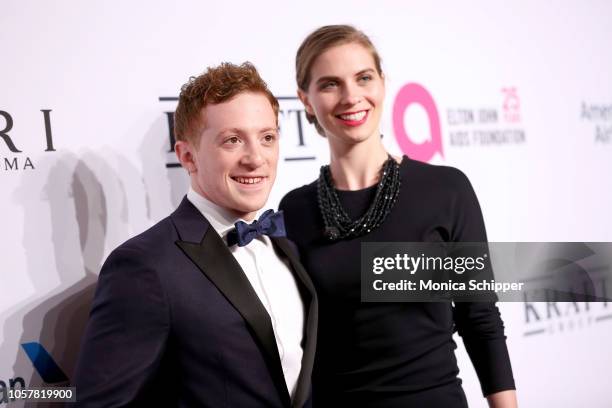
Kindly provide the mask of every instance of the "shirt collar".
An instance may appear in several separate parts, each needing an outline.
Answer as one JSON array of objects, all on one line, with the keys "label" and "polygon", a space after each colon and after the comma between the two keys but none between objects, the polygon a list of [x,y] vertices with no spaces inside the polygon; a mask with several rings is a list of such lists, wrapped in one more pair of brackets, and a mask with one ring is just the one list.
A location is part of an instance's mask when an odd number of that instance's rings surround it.
[{"label": "shirt collar", "polygon": [[[204,216],[219,235],[223,237],[231,230],[234,228],[234,224],[238,221],[248,222],[234,215],[231,211],[212,202],[197,192],[190,186],[187,194],[187,198],[200,212]],[[259,217],[261,210],[257,212],[255,219]]]}]

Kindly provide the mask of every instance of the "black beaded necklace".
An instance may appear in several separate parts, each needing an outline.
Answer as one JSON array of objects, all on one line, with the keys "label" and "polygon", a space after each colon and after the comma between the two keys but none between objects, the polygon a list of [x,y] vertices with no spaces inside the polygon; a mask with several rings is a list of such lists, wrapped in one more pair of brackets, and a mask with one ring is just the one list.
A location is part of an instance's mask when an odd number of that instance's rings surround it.
[{"label": "black beaded necklace", "polygon": [[396,202],[399,195],[401,181],[400,176],[400,166],[390,155],[388,159],[382,166],[381,175],[373,202],[363,216],[356,220],[351,220],[342,206],[333,184],[329,165],[321,167],[318,183],[318,203],[324,222],[324,235],[330,240],[336,240],[357,237],[368,233],[382,224]]}]

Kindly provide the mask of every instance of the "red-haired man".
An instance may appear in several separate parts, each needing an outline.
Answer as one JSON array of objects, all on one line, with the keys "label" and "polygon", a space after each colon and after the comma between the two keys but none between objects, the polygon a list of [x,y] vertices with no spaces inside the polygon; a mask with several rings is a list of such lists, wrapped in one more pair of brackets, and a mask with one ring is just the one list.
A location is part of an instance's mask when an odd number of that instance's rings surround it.
[{"label": "red-haired man", "polygon": [[265,204],[275,179],[278,156],[278,102],[251,64],[236,65],[224,63],[191,80],[183,86],[175,114],[176,154],[190,177],[190,190],[176,211],[147,231],[128,241],[112,252],[102,269],[76,373],[77,405],[85,407],[153,406],[174,407],[301,407],[310,405],[310,378],[313,363],[317,320],[317,304],[313,286],[294,253],[292,244],[284,238],[283,214],[260,211]]}]

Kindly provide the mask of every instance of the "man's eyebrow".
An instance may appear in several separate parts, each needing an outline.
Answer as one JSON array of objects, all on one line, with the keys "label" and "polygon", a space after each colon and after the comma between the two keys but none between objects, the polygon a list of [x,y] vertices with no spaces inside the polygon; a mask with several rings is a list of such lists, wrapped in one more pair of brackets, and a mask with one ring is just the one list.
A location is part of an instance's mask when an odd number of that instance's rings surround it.
[{"label": "man's eyebrow", "polygon": [[242,132],[239,128],[235,128],[231,127],[229,128],[224,128],[220,130],[217,134],[217,136],[222,136],[228,133],[242,133]]},{"label": "man's eyebrow", "polygon": [[273,132],[278,132],[279,130],[279,128],[277,127],[268,127],[260,129],[260,133],[268,132],[272,131]]},{"label": "man's eyebrow", "polygon": [[[228,134],[228,133],[233,134],[243,134],[248,131],[248,129],[244,129],[232,127],[228,127],[230,128],[225,128],[220,130],[217,135],[219,137]],[[273,131],[274,132],[278,132],[280,128],[276,127],[264,127],[266,128],[257,129],[256,132],[261,133]]]}]

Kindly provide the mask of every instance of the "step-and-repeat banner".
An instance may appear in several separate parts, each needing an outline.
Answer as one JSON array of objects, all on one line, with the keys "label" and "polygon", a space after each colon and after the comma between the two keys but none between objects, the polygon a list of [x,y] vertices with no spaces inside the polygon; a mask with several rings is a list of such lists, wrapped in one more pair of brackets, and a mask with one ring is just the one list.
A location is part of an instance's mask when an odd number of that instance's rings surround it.
[{"label": "step-and-repeat banner", "polygon": [[[279,177],[269,203],[274,207],[287,191],[312,181],[329,158],[326,141],[308,124],[294,89],[294,55],[303,37],[322,24],[350,23],[366,31],[379,49],[386,77],[386,103],[381,130],[388,150],[424,161],[458,167],[468,175],[479,197],[491,241],[612,241],[612,55],[610,51],[612,4],[608,1],[535,2],[526,0],[498,3],[483,0],[462,2],[372,1],[247,2],[161,1],[3,1],[0,14],[0,212],[2,219],[0,285],[0,406],[6,403],[9,388],[69,384],[100,265],[114,247],[168,215],[187,191],[187,175],[178,165],[173,151],[172,115],[180,87],[189,77],[223,61],[254,63],[280,100],[281,154]],[[612,364],[612,306],[605,303],[559,303],[501,303],[521,407],[610,407],[609,368]],[[486,407],[471,364],[458,337],[458,360],[470,406]]]}]

